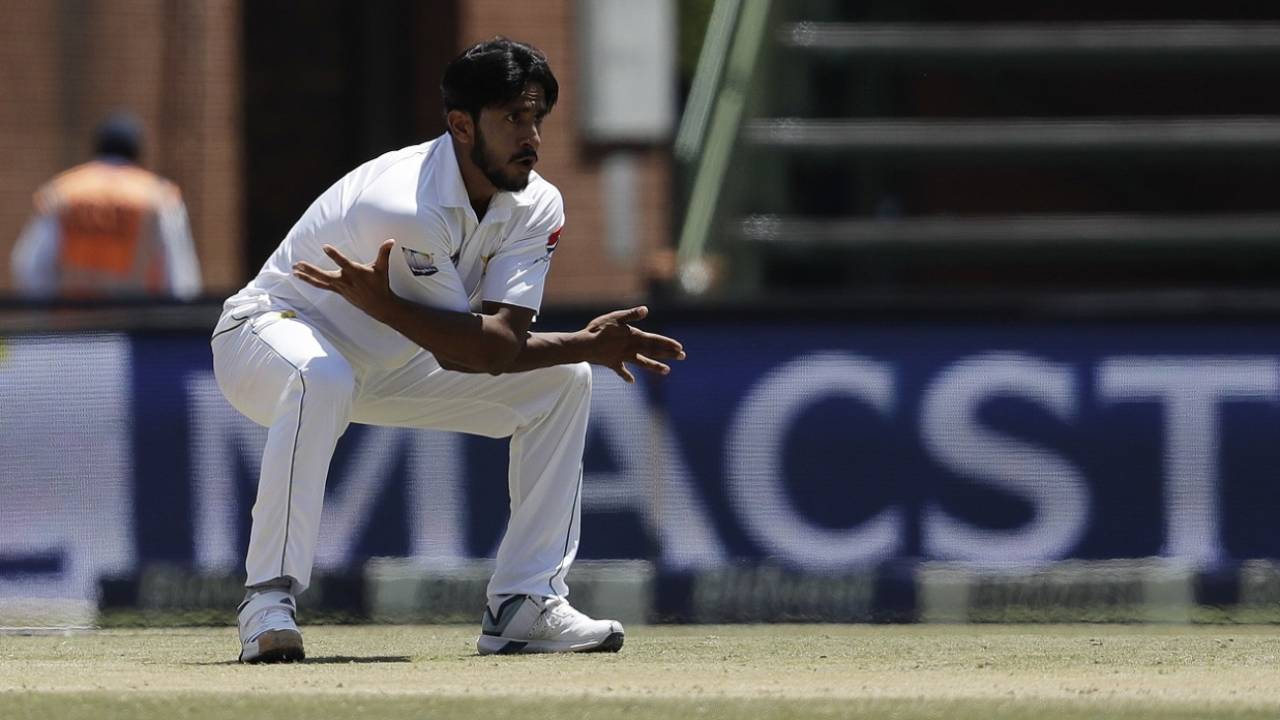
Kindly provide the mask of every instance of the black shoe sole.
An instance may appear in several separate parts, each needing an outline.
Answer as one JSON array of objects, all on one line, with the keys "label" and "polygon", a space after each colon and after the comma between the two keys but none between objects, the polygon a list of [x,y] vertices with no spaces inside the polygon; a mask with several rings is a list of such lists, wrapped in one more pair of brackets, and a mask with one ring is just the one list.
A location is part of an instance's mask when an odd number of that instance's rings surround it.
[{"label": "black shoe sole", "polygon": [[624,633],[616,632],[609,635],[603,642],[596,646],[580,652],[607,652],[616,653],[623,647],[624,641]]},{"label": "black shoe sole", "polygon": [[247,660],[241,657],[241,662],[253,664],[295,662],[305,660],[305,655],[301,635],[296,631],[266,631],[258,639],[260,652],[256,657]]},{"label": "black shoe sole", "polygon": [[[538,653],[563,653],[567,652],[582,653],[599,653],[603,652],[616,653],[624,646],[624,632],[615,632],[606,637],[601,643],[591,647],[577,649],[565,648],[557,650],[539,650]],[[517,641],[513,640],[507,642],[499,648],[487,651],[479,648],[479,655],[506,655],[527,654],[528,641]]]},{"label": "black shoe sole", "polygon": [[300,648],[285,648],[263,652],[252,660],[242,661],[247,664],[265,664],[280,663],[299,662],[305,660],[305,652]]}]

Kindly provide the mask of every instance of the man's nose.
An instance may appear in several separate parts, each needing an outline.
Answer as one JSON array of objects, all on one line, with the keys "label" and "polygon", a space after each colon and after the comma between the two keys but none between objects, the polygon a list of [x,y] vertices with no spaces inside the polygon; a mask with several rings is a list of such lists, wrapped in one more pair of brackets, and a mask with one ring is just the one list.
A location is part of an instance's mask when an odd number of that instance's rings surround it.
[{"label": "man's nose", "polygon": [[532,149],[536,151],[540,146],[541,141],[540,137],[540,133],[537,125],[530,125],[528,130],[524,135],[521,142],[521,147]]}]

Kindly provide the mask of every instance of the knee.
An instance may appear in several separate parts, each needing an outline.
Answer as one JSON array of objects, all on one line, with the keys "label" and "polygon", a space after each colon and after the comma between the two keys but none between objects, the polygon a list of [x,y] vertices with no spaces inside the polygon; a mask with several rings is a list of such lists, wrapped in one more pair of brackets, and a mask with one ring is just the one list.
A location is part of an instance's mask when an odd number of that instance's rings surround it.
[{"label": "knee", "polygon": [[298,373],[303,391],[309,395],[324,399],[326,403],[350,404],[355,388],[355,374],[349,363],[339,355],[329,355],[310,358],[298,367]]},{"label": "knee", "polygon": [[591,402],[593,377],[591,366],[585,362],[570,365],[572,372],[568,385],[568,392],[577,397],[579,406],[589,406]]},{"label": "knee", "polygon": [[336,423],[339,435],[346,424],[353,404],[356,384],[354,372],[344,358],[323,357],[311,358],[294,366],[294,371],[283,393],[277,400],[269,421],[261,424],[272,426],[286,418],[307,418]]},{"label": "knee", "polygon": [[539,371],[547,374],[549,380],[544,387],[555,396],[562,398],[569,397],[580,397],[589,400],[592,386],[592,375],[591,366],[585,362],[578,363],[557,365]]},{"label": "knee", "polygon": [[578,391],[589,397],[592,389],[592,370],[590,364],[586,362],[581,362],[563,366],[566,371],[566,387],[572,391]]}]

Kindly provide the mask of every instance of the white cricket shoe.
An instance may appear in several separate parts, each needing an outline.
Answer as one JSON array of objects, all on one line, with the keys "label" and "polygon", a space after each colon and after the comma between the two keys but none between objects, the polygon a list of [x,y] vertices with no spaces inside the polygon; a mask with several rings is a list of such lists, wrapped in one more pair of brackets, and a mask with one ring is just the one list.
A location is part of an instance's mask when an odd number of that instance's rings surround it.
[{"label": "white cricket shoe", "polygon": [[264,663],[297,661],[305,658],[302,637],[295,621],[295,601],[290,593],[280,590],[271,590],[255,593],[244,601],[238,609],[239,634],[242,645],[240,663]]},{"label": "white cricket shoe", "polygon": [[548,653],[569,652],[618,652],[624,643],[624,629],[616,620],[595,620],[576,610],[564,598],[523,595],[514,595],[505,599],[495,613],[487,605],[482,622],[482,635],[477,639],[478,654]]}]

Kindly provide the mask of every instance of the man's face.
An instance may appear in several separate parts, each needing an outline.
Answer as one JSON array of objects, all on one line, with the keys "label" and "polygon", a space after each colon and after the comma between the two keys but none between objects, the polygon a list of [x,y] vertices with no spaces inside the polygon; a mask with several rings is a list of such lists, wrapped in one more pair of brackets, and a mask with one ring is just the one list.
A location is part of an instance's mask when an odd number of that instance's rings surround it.
[{"label": "man's face", "polygon": [[547,113],[545,97],[542,87],[535,83],[528,83],[520,96],[509,103],[482,109],[476,127],[476,137],[470,156],[471,160],[498,190],[513,192],[523,190],[529,182],[530,173],[537,161],[542,120]]}]

